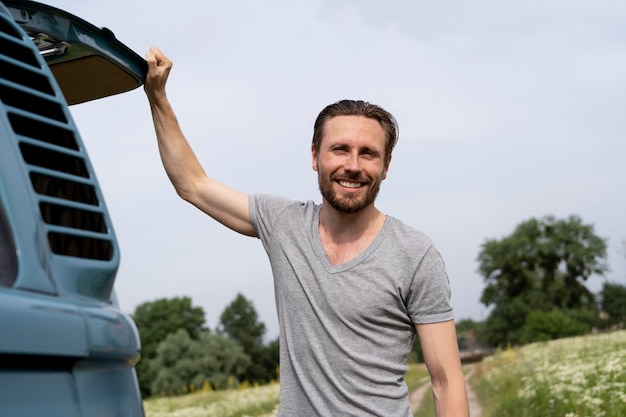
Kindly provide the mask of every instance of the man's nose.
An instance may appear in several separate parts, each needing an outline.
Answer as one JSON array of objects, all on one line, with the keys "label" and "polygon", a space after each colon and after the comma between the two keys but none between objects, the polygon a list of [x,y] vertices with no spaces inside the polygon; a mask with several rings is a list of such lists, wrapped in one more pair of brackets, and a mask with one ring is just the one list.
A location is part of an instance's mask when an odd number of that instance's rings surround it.
[{"label": "man's nose", "polygon": [[359,155],[355,153],[352,153],[348,155],[345,165],[345,169],[351,171],[359,171],[361,168],[360,164]]}]

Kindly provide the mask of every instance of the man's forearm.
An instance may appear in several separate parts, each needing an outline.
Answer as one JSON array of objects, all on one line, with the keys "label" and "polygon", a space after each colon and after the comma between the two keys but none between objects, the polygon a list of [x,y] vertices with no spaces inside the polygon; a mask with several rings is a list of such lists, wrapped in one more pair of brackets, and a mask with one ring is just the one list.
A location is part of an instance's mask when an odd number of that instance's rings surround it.
[{"label": "man's forearm", "polygon": [[159,153],[166,172],[169,178],[177,192],[182,198],[189,200],[191,195],[193,195],[193,184],[195,179],[205,177],[204,171],[192,149],[183,134],[174,112],[167,98],[162,97],[150,101],[150,105],[158,144]]},{"label": "man's forearm", "polygon": [[435,409],[435,413],[436,417],[469,417],[469,409],[464,379],[459,380],[461,381],[433,382],[433,394]]}]

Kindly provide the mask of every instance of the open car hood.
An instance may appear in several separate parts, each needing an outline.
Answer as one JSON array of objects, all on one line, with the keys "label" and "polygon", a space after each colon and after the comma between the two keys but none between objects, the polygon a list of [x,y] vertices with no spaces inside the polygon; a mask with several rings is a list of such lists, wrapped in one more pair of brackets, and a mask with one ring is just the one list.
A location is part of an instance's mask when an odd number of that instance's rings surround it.
[{"label": "open car hood", "polygon": [[59,9],[30,0],[0,0],[8,10],[14,21],[18,23],[36,44],[55,77],[69,105],[85,102],[117,94],[135,89],[144,83],[147,66],[145,60],[115,38],[113,32],[105,28],[99,28],[80,18]]}]

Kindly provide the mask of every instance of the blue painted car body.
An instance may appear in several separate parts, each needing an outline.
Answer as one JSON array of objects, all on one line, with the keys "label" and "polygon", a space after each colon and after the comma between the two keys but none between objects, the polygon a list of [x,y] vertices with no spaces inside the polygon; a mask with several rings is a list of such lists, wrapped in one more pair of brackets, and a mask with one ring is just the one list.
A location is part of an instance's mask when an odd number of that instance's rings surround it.
[{"label": "blue painted car body", "polygon": [[124,92],[142,85],[145,75],[145,61],[116,39],[110,31],[98,28],[69,13],[32,1],[0,0],[0,416],[15,417],[51,416],[80,417],[144,416],[134,365],[140,358],[140,340],[133,320],[118,307],[114,291],[114,283],[120,260],[119,248],[99,184],[68,106]]}]

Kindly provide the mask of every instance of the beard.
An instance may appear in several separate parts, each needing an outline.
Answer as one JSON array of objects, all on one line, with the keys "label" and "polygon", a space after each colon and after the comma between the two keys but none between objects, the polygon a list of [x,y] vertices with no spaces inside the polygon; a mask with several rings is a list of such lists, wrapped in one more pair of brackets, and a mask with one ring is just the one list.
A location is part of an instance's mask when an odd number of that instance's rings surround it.
[{"label": "beard", "polygon": [[[319,188],[323,198],[336,210],[341,213],[350,214],[356,213],[374,203],[379,191],[381,182],[376,180],[364,180],[359,176],[350,176],[326,175],[319,169],[318,178]],[[364,195],[361,193],[344,193],[335,191],[333,187],[338,178],[362,183],[369,187]]]}]

